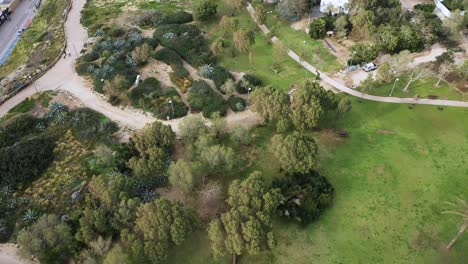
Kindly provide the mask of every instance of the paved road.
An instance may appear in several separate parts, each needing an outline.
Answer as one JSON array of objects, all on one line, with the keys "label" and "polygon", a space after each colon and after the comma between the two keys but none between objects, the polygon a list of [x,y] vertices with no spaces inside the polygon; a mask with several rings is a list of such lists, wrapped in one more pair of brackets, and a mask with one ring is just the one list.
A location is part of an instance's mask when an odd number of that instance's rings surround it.
[{"label": "paved road", "polygon": [[[328,76],[326,73],[319,71],[313,66],[307,62],[302,60],[294,51],[288,49],[288,56],[298,63],[306,69],[315,74],[319,72],[322,81],[330,85],[338,90],[357,97],[373,101],[390,103],[413,104],[432,105],[445,106],[468,107],[468,102],[448,100],[430,99],[401,98],[395,97],[388,97],[376,96],[363,93],[355,90],[348,87],[336,80]],[[251,16],[255,22],[255,11],[249,2],[247,9]],[[286,47],[278,38],[274,36],[271,40],[273,43]],[[261,30],[265,34],[269,33],[269,29],[264,25],[258,25]]]},{"label": "paved road", "polygon": [[17,31],[22,29],[25,24],[33,18],[36,13],[34,11],[34,6],[35,0],[22,0],[21,2],[14,11],[10,18],[11,20],[4,23],[0,28],[0,65],[2,64],[9,54],[16,43],[19,37]]}]

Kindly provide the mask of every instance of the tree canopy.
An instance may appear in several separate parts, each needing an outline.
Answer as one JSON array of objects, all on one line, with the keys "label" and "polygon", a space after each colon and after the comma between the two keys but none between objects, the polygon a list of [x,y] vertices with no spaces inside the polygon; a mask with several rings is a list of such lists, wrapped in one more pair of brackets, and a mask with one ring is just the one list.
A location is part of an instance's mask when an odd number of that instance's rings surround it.
[{"label": "tree canopy", "polygon": [[278,205],[282,198],[278,189],[269,189],[266,184],[260,172],[254,172],[242,182],[238,180],[233,181],[229,187],[227,203],[230,209],[226,213],[222,214],[221,219],[216,219],[211,222],[208,228],[209,237],[211,242],[211,246],[214,254],[219,255],[232,254],[233,256],[245,254],[256,254],[263,250],[273,248],[275,244],[275,237],[272,228],[272,219]]},{"label": "tree canopy", "polygon": [[306,173],[311,171],[316,167],[318,160],[318,148],[314,139],[309,135],[294,131],[293,133],[286,135],[279,134],[274,136],[271,141],[273,152],[284,170],[289,173]]}]

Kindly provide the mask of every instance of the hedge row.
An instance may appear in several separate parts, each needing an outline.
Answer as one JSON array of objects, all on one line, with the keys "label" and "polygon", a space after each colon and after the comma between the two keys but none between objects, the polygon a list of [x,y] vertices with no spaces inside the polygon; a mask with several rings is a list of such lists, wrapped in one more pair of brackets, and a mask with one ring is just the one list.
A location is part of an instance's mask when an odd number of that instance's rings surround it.
[{"label": "hedge row", "polygon": [[219,112],[223,117],[227,111],[225,102],[223,98],[218,94],[212,90],[210,86],[204,81],[195,81],[192,85],[188,93],[188,101],[192,110],[198,111],[202,111],[204,117],[210,118],[214,112]]}]

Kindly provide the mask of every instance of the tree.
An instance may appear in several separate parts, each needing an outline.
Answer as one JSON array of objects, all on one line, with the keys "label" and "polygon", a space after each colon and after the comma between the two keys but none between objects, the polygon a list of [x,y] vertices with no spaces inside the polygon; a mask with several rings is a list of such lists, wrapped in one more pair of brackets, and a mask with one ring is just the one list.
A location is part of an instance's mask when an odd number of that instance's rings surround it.
[{"label": "tree", "polygon": [[225,34],[231,34],[237,30],[239,26],[239,19],[237,18],[225,16],[223,16],[219,24],[221,29],[222,29]]},{"label": "tree", "polygon": [[430,75],[430,74],[429,70],[421,66],[418,66],[412,70],[410,76],[409,75],[409,80],[407,84],[403,90],[404,91],[406,92],[409,87],[413,82],[422,78],[424,78]]},{"label": "tree", "polygon": [[234,45],[237,50],[242,53],[247,53],[249,52],[251,47],[255,42],[255,40],[253,32],[244,30],[245,29],[238,29],[240,30],[235,31],[233,35],[233,39]]},{"label": "tree", "polygon": [[217,137],[221,136],[225,131],[227,123],[225,119],[218,113],[220,112],[214,112],[211,116],[211,125],[209,128],[210,133],[214,136]]},{"label": "tree", "polygon": [[234,127],[231,133],[231,141],[240,143],[240,144],[244,145],[248,145],[251,143],[252,139],[252,132],[250,128],[246,126],[242,125],[237,125],[239,126]]},{"label": "tree", "polygon": [[127,263],[128,259],[128,258],[127,254],[124,253],[120,245],[117,244],[111,249],[104,259],[103,264],[108,264],[123,263]]},{"label": "tree", "polygon": [[181,159],[180,159],[170,165],[168,171],[169,181],[172,186],[177,187],[183,190],[188,193],[192,191],[194,187],[198,182],[197,176],[195,172],[192,164]]},{"label": "tree", "polygon": [[309,8],[309,0],[283,0],[278,3],[277,8],[279,13],[283,16],[289,18],[301,18],[304,13],[308,12]]},{"label": "tree", "polygon": [[238,180],[233,181],[229,186],[227,202],[229,206],[229,211],[221,215],[221,219],[216,219],[211,222],[208,228],[208,233],[214,255],[219,256],[219,255],[232,254],[234,264],[236,261],[236,256],[244,254],[257,254],[263,250],[273,248],[275,244],[275,237],[272,228],[272,221],[278,205],[282,198],[278,189],[269,190],[260,172],[254,172],[248,178],[241,182]]},{"label": "tree", "polygon": [[74,250],[74,242],[70,227],[66,224],[60,221],[58,216],[51,214],[49,215],[45,214],[39,218],[37,222],[28,229],[21,230],[16,241],[20,246],[19,253],[26,258],[30,258],[31,256],[35,256],[39,259],[41,263],[66,263],[68,259],[72,254]]},{"label": "tree", "polygon": [[20,183],[25,184],[33,180],[44,172],[49,166],[54,159],[54,152],[55,144],[54,139],[49,136],[36,136],[22,140],[8,147],[0,148],[0,187],[3,186],[9,185],[13,187]]},{"label": "tree", "polygon": [[316,167],[318,160],[318,148],[314,139],[309,135],[303,134],[296,131],[290,134],[286,135],[277,134],[271,139],[272,149],[275,156],[278,160],[282,169],[289,173],[306,173],[311,171]]},{"label": "tree", "polygon": [[341,38],[343,38],[347,36],[349,28],[349,22],[346,16],[344,15],[342,15],[338,17],[335,23],[335,29],[337,32],[337,36]]},{"label": "tree", "polygon": [[462,15],[460,10],[459,10],[452,12],[451,16],[443,20],[443,25],[447,34],[451,39],[455,41],[459,41],[461,37],[461,33],[464,27],[464,16]]},{"label": "tree", "polygon": [[258,4],[257,6],[256,4],[255,12],[256,16],[256,20],[258,24],[262,25],[266,23],[267,15],[267,14],[266,10],[262,4]]},{"label": "tree", "polygon": [[284,178],[274,180],[272,185],[276,188],[280,189],[284,198],[278,208],[282,216],[293,219],[305,225],[318,218],[327,207],[331,205],[334,193],[334,189],[327,179],[314,171],[306,174],[289,174]]},{"label": "tree", "polygon": [[145,126],[142,130],[135,134],[132,140],[135,150],[139,153],[128,161],[128,165],[133,171],[136,176],[145,179],[157,176],[161,176],[164,172],[166,168],[166,161],[168,157],[168,153],[173,143],[175,136],[175,134],[170,127],[158,122],[153,123]]},{"label": "tree", "polygon": [[375,23],[376,18],[373,12],[369,10],[367,10],[363,8],[359,8],[357,12],[355,14],[350,16],[350,19],[353,25],[353,32],[357,32],[360,35],[364,37],[368,37],[375,27]]},{"label": "tree", "polygon": [[463,64],[462,64],[456,68],[457,73],[462,80],[468,80],[468,60],[464,60]]},{"label": "tree", "polygon": [[213,17],[217,14],[217,5],[214,1],[210,0],[202,0],[198,6],[196,8],[194,14],[195,14],[195,18],[200,21],[206,21],[212,18]]},{"label": "tree", "polygon": [[326,32],[326,23],[324,19],[322,18],[315,18],[311,23],[309,29],[309,36],[313,39],[320,39],[324,37]]},{"label": "tree", "polygon": [[377,35],[376,35],[378,40],[379,46],[384,50],[390,53],[394,53],[399,51],[401,49],[400,44],[400,38],[398,30],[394,27],[388,24],[379,27]]},{"label": "tree", "polygon": [[409,50],[413,52],[420,51],[424,48],[424,39],[420,31],[417,30],[413,27],[409,25],[402,25],[400,28],[400,41],[401,49],[405,49]]},{"label": "tree", "polygon": [[138,209],[133,232],[127,229],[122,231],[121,235],[124,245],[129,251],[134,259],[138,259],[137,263],[163,263],[167,257],[168,251],[172,245],[180,245],[186,238],[196,227],[196,219],[192,210],[183,207],[182,203],[176,202],[171,202],[165,199],[157,199],[152,202],[141,205]]},{"label": "tree", "polygon": [[379,67],[377,71],[377,77],[381,80],[387,83],[394,79],[394,72],[389,63],[387,62],[383,62]]},{"label": "tree", "polygon": [[255,89],[251,94],[252,110],[258,113],[262,119],[266,122],[277,121],[282,117],[288,115],[290,107],[290,102],[289,97],[287,93],[281,90],[269,86],[259,89]]},{"label": "tree", "polygon": [[238,162],[236,153],[229,147],[218,145],[213,145],[215,146],[210,146],[203,149],[197,149],[200,154],[198,159],[201,163],[205,171],[210,174],[219,173],[229,174],[235,169]]},{"label": "tree", "polygon": [[338,113],[342,116],[343,116],[350,111],[351,111],[352,108],[352,104],[350,99],[348,98],[350,97],[346,97],[342,99],[341,99],[338,105]]},{"label": "tree", "polygon": [[319,120],[325,115],[327,110],[334,110],[337,106],[337,102],[332,91],[327,91],[316,82],[307,81],[292,94],[291,105],[291,111],[290,116],[293,123],[298,129],[303,130],[312,129],[317,126]]},{"label": "tree", "polygon": [[452,73],[453,68],[452,64],[448,62],[443,62],[445,63],[440,64],[438,72],[438,80],[436,84],[435,83],[435,87],[438,87],[443,78],[445,78],[451,71]]},{"label": "tree", "polygon": [[179,126],[179,134],[181,138],[188,141],[189,142],[193,142],[201,135],[208,133],[208,128],[205,124],[205,122],[202,117],[198,116],[188,116],[182,120]]},{"label": "tree", "polygon": [[235,11],[233,12],[237,12],[245,6],[247,2],[247,0],[231,0],[227,2],[230,7]]},{"label": "tree", "polygon": [[468,227],[468,204],[467,200],[462,198],[463,197],[456,198],[456,202],[446,202],[448,206],[452,208],[452,210],[448,210],[443,212],[444,214],[448,214],[455,215],[461,217],[463,223],[459,229],[458,233],[456,235],[450,242],[446,247],[449,251],[460,236],[465,232]]}]

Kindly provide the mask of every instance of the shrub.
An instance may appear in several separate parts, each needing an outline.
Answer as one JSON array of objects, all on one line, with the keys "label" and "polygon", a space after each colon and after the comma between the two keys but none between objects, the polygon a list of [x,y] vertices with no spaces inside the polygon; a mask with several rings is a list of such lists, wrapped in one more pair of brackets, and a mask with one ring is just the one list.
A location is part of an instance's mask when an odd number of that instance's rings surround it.
[{"label": "shrub", "polygon": [[2,172],[0,175],[0,186],[7,186],[5,185],[15,186],[20,183],[27,183],[33,180],[40,175],[46,170],[53,159],[53,150],[55,146],[54,140],[48,136],[38,136],[30,139],[23,140],[14,145],[0,149],[0,171]]},{"label": "shrub", "polygon": [[158,60],[162,61],[169,65],[178,64],[182,64],[182,60],[178,53],[168,48],[165,48],[161,49],[154,54],[154,58]]},{"label": "shrub", "polygon": [[155,26],[157,26],[169,24],[183,24],[188,23],[193,21],[193,15],[184,11],[178,11],[176,12],[156,12],[151,18],[151,24]]},{"label": "shrub", "polygon": [[202,36],[201,32],[197,26],[190,24],[184,24],[180,25],[176,24],[164,25],[158,27],[153,35],[163,46],[168,47],[175,51],[185,60],[196,67],[206,64],[213,64],[215,60],[214,56],[209,48],[207,40]]},{"label": "shrub", "polygon": [[26,114],[22,114],[5,121],[0,127],[0,148],[12,145],[18,141],[22,138],[35,132],[36,127],[40,120],[31,115]]},{"label": "shrub", "polygon": [[250,85],[256,87],[263,86],[263,84],[262,80],[255,76],[253,75],[247,74],[243,76],[243,79]]},{"label": "shrub", "polygon": [[213,70],[213,73],[210,79],[212,79],[218,89],[229,79],[231,78],[231,76],[230,72],[225,69],[224,68],[219,66],[215,66]]},{"label": "shrub", "polygon": [[93,51],[91,52],[90,52],[81,57],[80,59],[85,62],[91,62],[95,61],[100,58],[99,54],[97,52]]},{"label": "shrub", "polygon": [[200,66],[198,70],[198,75],[204,78],[209,78],[210,80],[213,75],[214,71],[214,67],[208,64],[207,64]]},{"label": "shrub", "polygon": [[188,78],[190,77],[190,73],[188,71],[183,65],[184,64],[172,64],[171,67],[174,72],[174,74],[177,78],[181,79]]},{"label": "shrub", "polygon": [[421,3],[422,4],[416,4],[414,7],[415,10],[420,10],[424,12],[431,13],[434,11],[435,7],[436,7],[434,3],[429,3],[425,4]]},{"label": "shrub", "polygon": [[203,111],[203,116],[209,118],[214,112],[218,112],[222,115],[226,115],[226,106],[224,101],[222,97],[213,91],[207,83],[203,81],[194,82],[188,94],[188,101],[192,109],[198,111]]},{"label": "shrub", "polygon": [[314,39],[319,39],[323,38],[326,32],[326,23],[325,19],[321,18],[315,18],[311,23],[309,29],[309,36]]},{"label": "shrub", "polygon": [[160,96],[162,92],[160,84],[158,80],[152,77],[146,79],[135,88],[131,90],[130,95],[130,99],[133,105],[144,109],[148,108],[151,100]]},{"label": "shrub", "polygon": [[241,97],[231,96],[230,98],[229,96],[228,103],[229,105],[233,111],[238,112],[245,110],[246,105],[246,101],[242,98]]}]

